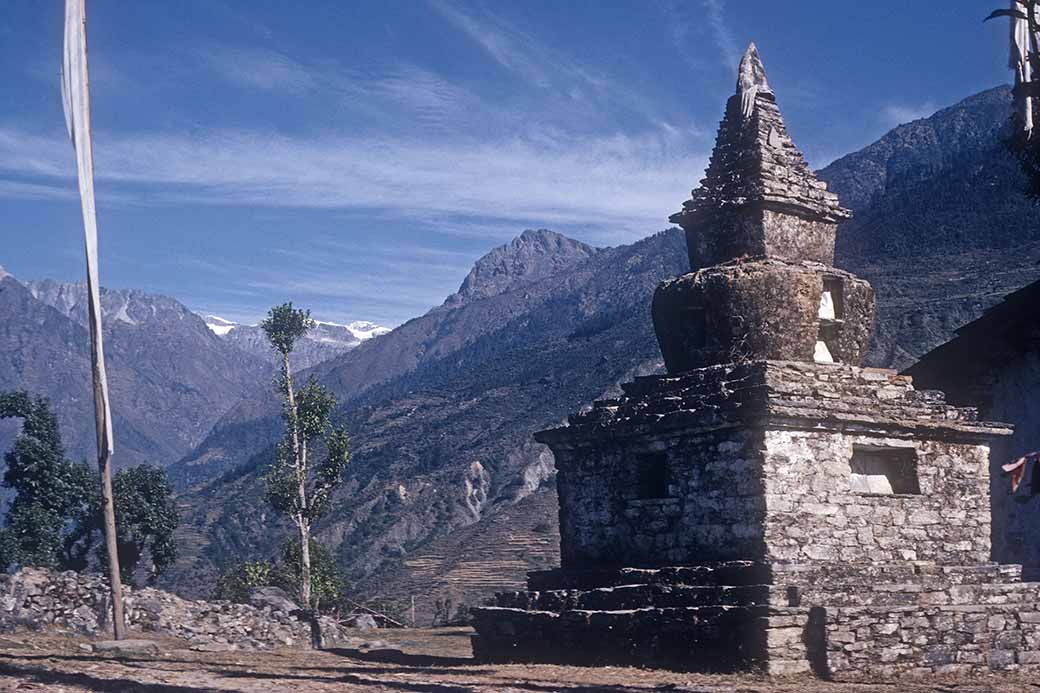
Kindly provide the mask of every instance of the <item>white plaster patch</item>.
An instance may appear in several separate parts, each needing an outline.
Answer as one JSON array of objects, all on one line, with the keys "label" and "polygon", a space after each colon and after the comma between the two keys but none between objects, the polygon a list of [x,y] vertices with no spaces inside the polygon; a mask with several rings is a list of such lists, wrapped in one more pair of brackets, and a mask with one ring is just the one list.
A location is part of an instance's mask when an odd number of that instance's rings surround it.
[{"label": "white plaster patch", "polygon": [[834,360],[825,342],[819,339],[816,343],[814,353],[814,361],[818,363],[834,363]]},{"label": "white plaster patch", "polygon": [[831,291],[827,290],[822,292],[819,306],[818,317],[821,319],[827,319],[832,320],[836,319],[836,314],[835,307]]}]

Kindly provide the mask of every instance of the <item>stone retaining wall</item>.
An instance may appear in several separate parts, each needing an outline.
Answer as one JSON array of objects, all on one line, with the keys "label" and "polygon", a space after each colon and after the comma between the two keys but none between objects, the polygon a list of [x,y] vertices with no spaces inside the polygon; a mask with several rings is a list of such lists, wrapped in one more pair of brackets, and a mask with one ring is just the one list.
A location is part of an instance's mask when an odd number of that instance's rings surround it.
[{"label": "stone retaining wall", "polygon": [[[153,588],[134,589],[124,586],[124,608],[127,625],[132,629],[146,633],[182,638],[201,648],[242,649],[263,649],[282,646],[309,646],[311,642],[311,625],[288,611],[219,601],[203,601],[187,600]],[[55,627],[86,635],[100,635],[109,630],[111,607],[107,580],[100,575],[57,572],[33,568],[25,568],[13,575],[0,575],[0,630]],[[334,644],[345,639],[344,632],[335,620],[322,616],[321,625],[326,644]]]},{"label": "stone retaining wall", "polygon": [[826,649],[828,672],[839,679],[848,674],[893,677],[898,675],[969,674],[1016,670],[1037,671],[1040,667],[1040,613],[1036,601],[1025,603],[1001,604],[974,604],[896,608],[852,607],[826,610]]}]

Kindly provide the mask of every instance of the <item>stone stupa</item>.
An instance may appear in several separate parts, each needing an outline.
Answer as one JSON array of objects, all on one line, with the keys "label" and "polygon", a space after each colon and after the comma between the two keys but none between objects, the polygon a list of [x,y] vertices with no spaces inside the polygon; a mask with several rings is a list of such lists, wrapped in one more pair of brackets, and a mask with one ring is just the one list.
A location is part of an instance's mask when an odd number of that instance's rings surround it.
[{"label": "stone stupa", "polygon": [[1040,666],[1039,585],[1021,582],[1021,568],[990,561],[989,443],[1011,431],[1004,424],[979,422],[973,409],[949,406],[938,391],[915,391],[910,378],[887,370],[858,367],[874,320],[874,298],[870,284],[832,266],[837,224],[849,214],[811,171],[788,135],[754,44],[742,59],[736,93],[729,99],[705,179],[672,220],[685,228],[692,272],[660,285],[653,299],[653,319],[668,374],[636,378],[618,399],[596,402],[590,411],[572,415],[568,425],[536,434],[554,453],[559,497],[561,568],[529,574],[527,591],[497,594],[495,605],[474,610],[474,652],[481,660],[655,665],[707,671],[761,670],[777,675],[812,671],[821,676],[965,673]]}]

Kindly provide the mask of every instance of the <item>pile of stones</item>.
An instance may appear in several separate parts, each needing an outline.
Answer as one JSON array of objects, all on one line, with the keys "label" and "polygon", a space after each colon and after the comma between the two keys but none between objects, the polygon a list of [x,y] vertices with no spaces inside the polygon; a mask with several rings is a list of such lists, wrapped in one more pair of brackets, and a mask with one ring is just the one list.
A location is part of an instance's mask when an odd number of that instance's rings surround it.
[{"label": "pile of stones", "polygon": [[[154,588],[133,589],[124,586],[124,610],[128,627],[136,631],[187,640],[193,648],[206,650],[261,649],[276,647],[308,646],[311,642],[311,626],[305,615],[282,591],[275,588],[254,589],[250,605],[219,601],[187,600]],[[0,630],[52,628],[90,636],[104,634],[109,628],[111,605],[107,580],[101,575],[58,572],[35,568],[24,568],[15,574],[0,576]],[[322,616],[319,621],[325,645],[350,645],[356,639],[348,637],[340,621]]]}]

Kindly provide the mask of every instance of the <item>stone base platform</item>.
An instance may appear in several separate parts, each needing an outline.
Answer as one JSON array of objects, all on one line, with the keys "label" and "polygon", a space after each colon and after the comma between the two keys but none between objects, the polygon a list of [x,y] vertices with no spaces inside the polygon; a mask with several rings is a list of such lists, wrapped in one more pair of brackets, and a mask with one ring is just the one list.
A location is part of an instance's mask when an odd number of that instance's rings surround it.
[{"label": "stone base platform", "polygon": [[824,678],[876,675],[966,674],[1019,669],[1040,670],[1040,583],[1021,583],[1021,567],[1004,565],[942,566],[931,563],[774,565],[751,562],[730,562],[698,566],[582,571],[544,571],[529,574],[529,591],[500,593],[492,606],[474,609],[474,654],[483,661],[646,665],[696,671],[723,672],[757,670],[772,674],[813,672]]}]

